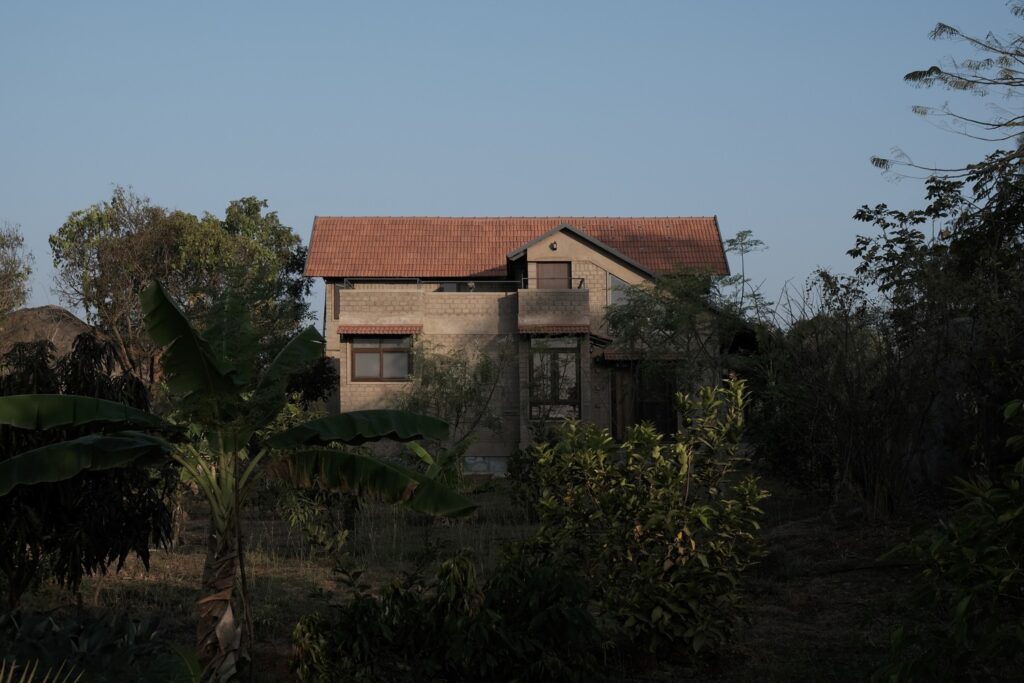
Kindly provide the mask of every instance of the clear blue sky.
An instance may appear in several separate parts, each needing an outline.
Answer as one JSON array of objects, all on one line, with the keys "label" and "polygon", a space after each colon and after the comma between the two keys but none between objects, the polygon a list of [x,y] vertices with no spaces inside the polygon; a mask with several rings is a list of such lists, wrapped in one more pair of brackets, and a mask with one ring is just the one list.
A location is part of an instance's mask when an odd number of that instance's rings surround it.
[{"label": "clear blue sky", "polygon": [[4,2],[0,7],[0,219],[20,224],[37,261],[31,304],[58,303],[50,290],[52,266],[46,239],[71,211],[108,198],[113,184],[125,184],[165,206],[220,214],[231,198],[261,196],[307,241],[314,215],[718,215],[726,236],[748,228],[771,246],[747,265],[771,298],[786,279],[801,280],[818,265],[850,269],[844,253],[862,227],[849,218],[861,203],[919,206],[923,190],[919,181],[887,181],[867,160],[898,145],[922,163],[957,163],[979,158],[986,149],[935,127],[909,111],[911,105],[960,101],[948,92],[913,89],[902,82],[903,73],[965,51],[958,43],[928,41],[927,32],[939,20],[981,33],[1019,29],[1002,0],[874,0],[595,2],[383,2]]}]

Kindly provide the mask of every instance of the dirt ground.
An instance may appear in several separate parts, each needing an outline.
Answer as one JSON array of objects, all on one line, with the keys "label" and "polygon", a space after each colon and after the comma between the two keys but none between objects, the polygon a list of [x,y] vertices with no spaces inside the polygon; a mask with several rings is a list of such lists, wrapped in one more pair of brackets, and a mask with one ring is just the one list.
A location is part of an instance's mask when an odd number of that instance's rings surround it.
[{"label": "dirt ground", "polygon": [[[899,618],[901,598],[909,591],[912,573],[902,568],[878,568],[876,559],[908,534],[907,524],[866,524],[854,514],[844,519],[824,511],[820,502],[779,482],[765,482],[774,495],[765,507],[764,532],[768,555],[747,580],[749,622],[741,628],[733,645],[710,661],[656,663],[648,672],[623,675],[623,680],[650,681],[677,680],[764,681],[863,681],[876,668],[887,648],[888,634]],[[301,616],[325,607],[341,594],[327,560],[310,551],[299,533],[273,517],[256,512],[249,523],[249,563],[256,632],[254,656],[258,681],[292,680],[288,670],[291,631]],[[427,540],[451,548],[470,547],[485,564],[493,563],[504,543],[529,536],[533,527],[511,506],[501,483],[479,492],[481,510],[475,519],[427,526],[402,510],[373,504],[364,509],[350,543],[354,555],[367,567],[366,579],[383,584],[408,567]],[[191,517],[182,548],[154,551],[149,572],[136,560],[119,572],[86,580],[81,589],[81,605],[89,611],[128,610],[135,614],[159,615],[165,638],[185,645],[193,640],[193,611],[203,559],[204,522],[199,516]],[[46,609],[74,604],[75,597],[49,588],[27,600],[26,608]]]}]

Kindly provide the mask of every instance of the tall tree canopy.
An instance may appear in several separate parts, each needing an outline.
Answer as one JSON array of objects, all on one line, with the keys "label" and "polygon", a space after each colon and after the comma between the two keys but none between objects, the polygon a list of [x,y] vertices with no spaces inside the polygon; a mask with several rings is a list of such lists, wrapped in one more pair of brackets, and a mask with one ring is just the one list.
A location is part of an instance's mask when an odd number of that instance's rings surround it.
[{"label": "tall tree canopy", "polygon": [[24,240],[17,226],[4,223],[0,228],[0,318],[25,304],[28,293],[28,280],[31,273],[32,256],[24,250]]},{"label": "tall tree canopy", "polygon": [[72,213],[49,241],[57,274],[55,286],[66,304],[83,308],[90,322],[109,333],[117,344],[123,365],[143,377],[153,377],[156,349],[145,334],[138,294],[152,279],[160,279],[199,325],[208,330],[212,342],[221,344],[224,355],[231,355],[228,331],[250,325],[263,342],[248,361],[267,361],[311,317],[306,299],[311,283],[301,275],[307,251],[293,230],[282,224],[275,212],[267,211],[268,202],[251,196],[230,202],[223,219],[208,213],[201,216],[157,206],[127,188],[115,187],[111,199]]}]

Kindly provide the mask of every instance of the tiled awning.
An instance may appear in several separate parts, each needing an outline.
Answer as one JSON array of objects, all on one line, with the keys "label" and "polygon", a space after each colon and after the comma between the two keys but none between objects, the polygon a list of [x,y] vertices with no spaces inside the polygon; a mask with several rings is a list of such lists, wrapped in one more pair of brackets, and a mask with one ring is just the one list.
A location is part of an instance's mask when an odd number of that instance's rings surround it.
[{"label": "tiled awning", "polygon": [[586,334],[590,334],[590,325],[579,325],[534,324],[536,325],[518,325],[518,332],[521,334],[561,334],[565,335]]},{"label": "tiled awning", "polygon": [[342,325],[338,327],[338,333],[344,335],[409,335],[422,333],[422,325]]}]

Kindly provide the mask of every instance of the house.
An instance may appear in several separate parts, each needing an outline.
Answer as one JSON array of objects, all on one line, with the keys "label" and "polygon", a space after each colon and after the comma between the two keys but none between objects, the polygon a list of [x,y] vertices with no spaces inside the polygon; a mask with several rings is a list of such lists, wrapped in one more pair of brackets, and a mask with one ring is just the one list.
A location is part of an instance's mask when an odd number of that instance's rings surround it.
[{"label": "house", "polygon": [[604,317],[606,305],[617,300],[625,287],[650,281],[662,273],[686,268],[729,273],[716,217],[682,218],[511,217],[491,218],[417,217],[316,217],[314,223],[305,274],[325,279],[325,332],[328,356],[336,361],[340,387],[334,408],[352,410],[387,406],[414,371],[409,355],[414,339],[444,347],[469,345],[488,354],[511,344],[513,361],[505,364],[494,406],[502,421],[501,429],[479,436],[468,455],[469,470],[501,473],[507,454],[529,443],[537,421],[576,416],[621,433],[627,424],[659,415],[659,407],[645,387],[636,387],[628,360],[606,352],[610,340]]}]

